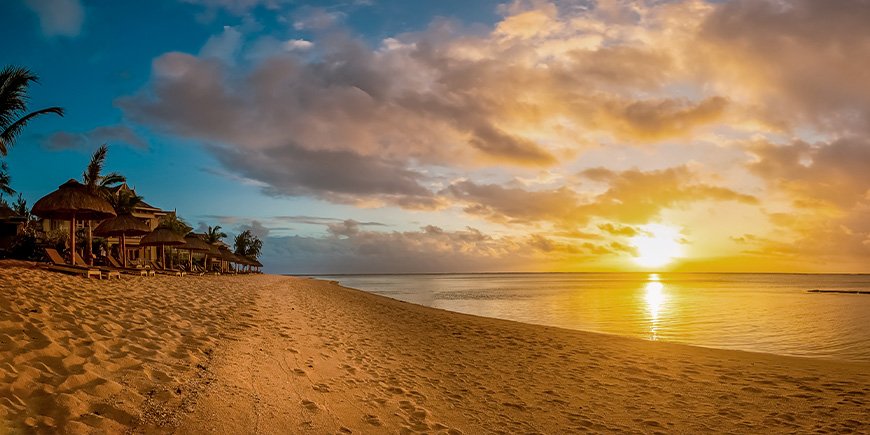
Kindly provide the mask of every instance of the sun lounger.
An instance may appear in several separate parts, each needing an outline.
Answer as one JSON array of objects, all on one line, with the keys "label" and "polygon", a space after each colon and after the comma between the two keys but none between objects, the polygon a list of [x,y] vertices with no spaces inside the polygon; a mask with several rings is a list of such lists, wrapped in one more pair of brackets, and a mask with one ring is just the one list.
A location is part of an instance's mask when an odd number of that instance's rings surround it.
[{"label": "sun lounger", "polygon": [[78,253],[75,253],[74,256],[76,265],[80,267],[84,267],[95,268],[105,275],[108,279],[115,278],[121,279],[119,271],[104,267],[92,266],[88,266],[86,263]]},{"label": "sun lounger", "polygon": [[57,271],[65,273],[82,275],[88,278],[95,277],[102,280],[102,274],[100,270],[96,268],[84,267],[67,264],[55,248],[45,248],[45,252],[51,264],[48,268],[50,270]]},{"label": "sun lounger", "polygon": [[150,261],[150,264],[153,270],[154,270],[158,273],[165,274],[165,275],[184,276],[185,272],[175,269],[167,269],[159,268],[157,264],[153,261]]},{"label": "sun lounger", "polygon": [[117,270],[133,275],[148,276],[154,276],[155,274],[152,270],[141,268],[135,268],[123,267],[118,260],[111,256],[106,256],[107,259],[112,267]]}]

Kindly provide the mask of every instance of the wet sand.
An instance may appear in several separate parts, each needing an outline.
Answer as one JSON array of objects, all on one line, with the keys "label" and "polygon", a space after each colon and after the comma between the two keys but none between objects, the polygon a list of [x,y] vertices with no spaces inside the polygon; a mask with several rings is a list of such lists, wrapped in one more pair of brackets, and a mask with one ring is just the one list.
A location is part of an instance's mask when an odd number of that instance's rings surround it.
[{"label": "wet sand", "polygon": [[870,364],[844,363],[675,345],[476,317],[414,305],[316,280],[274,276],[168,277],[127,277],[119,281],[94,281],[6,264],[0,271],[0,432],[133,433],[516,433],[616,432],[665,433],[731,432],[869,432]]}]

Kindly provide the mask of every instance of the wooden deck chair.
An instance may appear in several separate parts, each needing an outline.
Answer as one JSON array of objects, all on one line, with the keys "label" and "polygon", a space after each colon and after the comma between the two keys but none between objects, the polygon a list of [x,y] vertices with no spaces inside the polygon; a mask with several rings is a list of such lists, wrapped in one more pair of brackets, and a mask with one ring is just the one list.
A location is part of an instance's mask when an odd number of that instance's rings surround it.
[{"label": "wooden deck chair", "polygon": [[88,266],[81,256],[76,252],[74,255],[75,261],[77,266],[82,267],[94,268],[98,270],[105,275],[108,279],[115,278],[121,279],[119,271],[108,268],[95,266]]},{"label": "wooden deck chair", "polygon": [[95,268],[77,266],[73,265],[67,264],[61,255],[53,248],[45,248],[45,252],[50,261],[51,265],[47,268],[50,270],[73,274],[81,275],[88,278],[95,277],[102,280],[102,274],[100,270]]},{"label": "wooden deck chair", "polygon": [[106,256],[108,261],[113,268],[118,270],[132,275],[148,276],[152,276],[155,274],[153,272],[142,268],[137,268],[123,267],[120,262],[110,255]]},{"label": "wooden deck chair", "polygon": [[170,269],[166,269],[160,268],[156,262],[152,260],[149,262],[153,270],[154,270],[158,273],[166,275],[180,276],[184,276],[184,272],[178,270]]}]

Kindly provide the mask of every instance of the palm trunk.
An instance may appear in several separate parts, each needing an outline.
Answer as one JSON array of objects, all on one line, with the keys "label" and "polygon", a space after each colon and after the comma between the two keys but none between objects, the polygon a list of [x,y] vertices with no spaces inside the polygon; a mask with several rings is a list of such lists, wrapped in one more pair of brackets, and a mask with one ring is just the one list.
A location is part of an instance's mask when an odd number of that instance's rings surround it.
[{"label": "palm trunk", "polygon": [[92,221],[88,219],[87,226],[87,245],[85,251],[86,259],[86,263],[91,266],[93,265],[92,242]]},{"label": "palm trunk", "polygon": [[75,214],[72,214],[70,221],[70,232],[69,236],[70,252],[70,264],[75,265],[75,225],[76,221],[75,218]]}]

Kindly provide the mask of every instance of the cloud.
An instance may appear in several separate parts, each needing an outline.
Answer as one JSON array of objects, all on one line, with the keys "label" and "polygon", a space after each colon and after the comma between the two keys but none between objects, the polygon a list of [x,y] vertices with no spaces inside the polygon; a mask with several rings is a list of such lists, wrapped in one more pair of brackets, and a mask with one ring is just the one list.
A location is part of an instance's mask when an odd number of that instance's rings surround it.
[{"label": "cloud", "polygon": [[[547,9],[541,13],[518,10],[510,13],[533,14],[521,19],[509,14],[488,33],[468,34],[457,23],[437,19],[424,31],[394,35],[373,46],[341,29],[340,16],[334,11],[305,7],[295,18],[296,27],[318,30],[313,41],[293,40],[288,43],[253,41],[257,56],[245,64],[217,61],[236,51],[238,44],[225,44],[228,30],[208,41],[200,56],[172,52],[155,58],[151,83],[139,93],[117,100],[129,119],[168,133],[206,142],[228,170],[268,184],[272,194],[310,196],[342,203],[381,203],[413,208],[436,208],[429,185],[446,169],[464,170],[485,167],[542,169],[556,167],[600,142],[601,135],[637,144],[684,137],[721,119],[731,103],[716,94],[673,97],[666,87],[668,80],[683,77],[673,54],[652,40],[645,44],[605,30],[608,17],[595,11]],[[351,165],[360,165],[360,177],[346,174]],[[337,180],[328,183],[326,173]]]},{"label": "cloud", "polygon": [[314,44],[310,41],[303,39],[291,39],[284,42],[283,46],[287,51],[302,50],[307,50],[313,47]]},{"label": "cloud", "polygon": [[284,5],[292,4],[294,0],[181,0],[185,3],[200,5],[205,7],[210,10],[214,10],[221,9],[226,10],[237,15],[241,15],[256,7],[263,7],[267,9],[274,10],[278,9]]},{"label": "cloud", "polygon": [[291,273],[323,274],[328,273],[403,273],[491,271],[519,270],[534,271],[542,264],[588,260],[596,256],[616,254],[615,247],[590,243],[575,245],[540,236],[520,237],[495,237],[473,228],[451,231],[429,225],[417,231],[393,232],[363,231],[352,220],[331,226],[330,234],[320,237],[289,236],[285,237],[270,237],[264,241],[263,261],[267,270]]},{"label": "cloud", "polygon": [[148,148],[148,143],[133,130],[129,127],[124,125],[114,125],[110,126],[102,126],[86,132],[77,133],[71,132],[57,132],[41,139],[42,145],[49,150],[65,150],[70,149],[85,150],[89,151],[95,149],[100,145],[104,143],[122,143],[137,149],[144,150]]},{"label": "cloud", "polygon": [[243,35],[239,30],[231,26],[224,26],[223,33],[210,37],[200,51],[200,56],[204,58],[213,58],[218,59],[226,63],[233,63],[241,47]]},{"label": "cloud", "polygon": [[85,14],[82,6],[79,0],[26,0],[26,5],[37,13],[43,34],[50,37],[55,36],[75,37],[80,34]]},{"label": "cloud", "polygon": [[334,26],[343,20],[345,16],[344,12],[336,11],[329,11],[323,8],[309,7],[303,7],[294,14],[293,28],[297,30],[323,30]]},{"label": "cloud", "polygon": [[[322,237],[269,237],[302,262],[317,267],[347,263],[358,269],[376,259],[419,269],[424,249],[490,270],[513,265],[507,256],[540,261],[533,253],[556,252],[563,260],[585,255],[632,255],[623,243],[647,223],[671,219],[673,226],[750,216],[721,231],[722,245],[708,244],[707,249],[733,248],[812,264],[812,254],[833,258],[863,258],[870,243],[866,140],[870,127],[870,81],[866,80],[868,2],[762,0],[642,2],[512,2],[497,8],[502,17],[488,27],[435,17],[426,28],[373,40],[346,29],[348,9],[303,8],[279,17],[293,34],[265,36],[240,28],[213,36],[198,54],[171,52],[154,59],[151,78],[139,92],[116,100],[127,120],[152,130],[199,143],[221,163],[220,172],[257,185],[269,196],[301,196],[361,207],[391,206],[438,213],[436,223],[464,215],[479,218],[485,227],[474,249],[457,241],[460,236],[474,238],[476,233],[431,228],[408,232],[377,232],[354,220],[293,217],[287,222],[321,226]],[[278,5],[252,1],[206,3],[229,10]],[[304,248],[322,253],[322,264],[302,259]],[[702,227],[697,233],[717,236],[720,231]]]},{"label": "cloud", "polygon": [[[665,209],[702,201],[735,201],[753,205],[758,203],[758,198],[729,189],[701,182],[698,174],[685,165],[661,170],[642,171],[637,169],[617,171],[599,167],[585,170],[579,175],[583,178],[607,186],[603,193],[583,195],[566,187],[550,190],[529,190],[493,184],[478,184],[471,181],[463,181],[452,184],[444,192],[466,204],[464,211],[495,222],[524,223],[545,221],[569,228],[585,225],[592,217],[634,224],[644,224],[657,217]],[[618,232],[614,226],[606,224],[599,228],[612,234]]]},{"label": "cloud", "polygon": [[810,126],[826,131],[845,131],[865,134],[870,132],[870,84],[866,77],[865,59],[870,55],[870,47],[865,42],[867,30],[866,24],[870,18],[870,3],[862,1],[830,1],[798,0],[786,2],[771,0],[734,0],[719,5],[706,18],[700,32],[700,42],[709,44],[709,48],[702,51],[710,57],[711,68],[719,71],[715,75],[740,84],[744,93],[750,93],[764,104],[762,114],[768,121],[791,129]]}]

